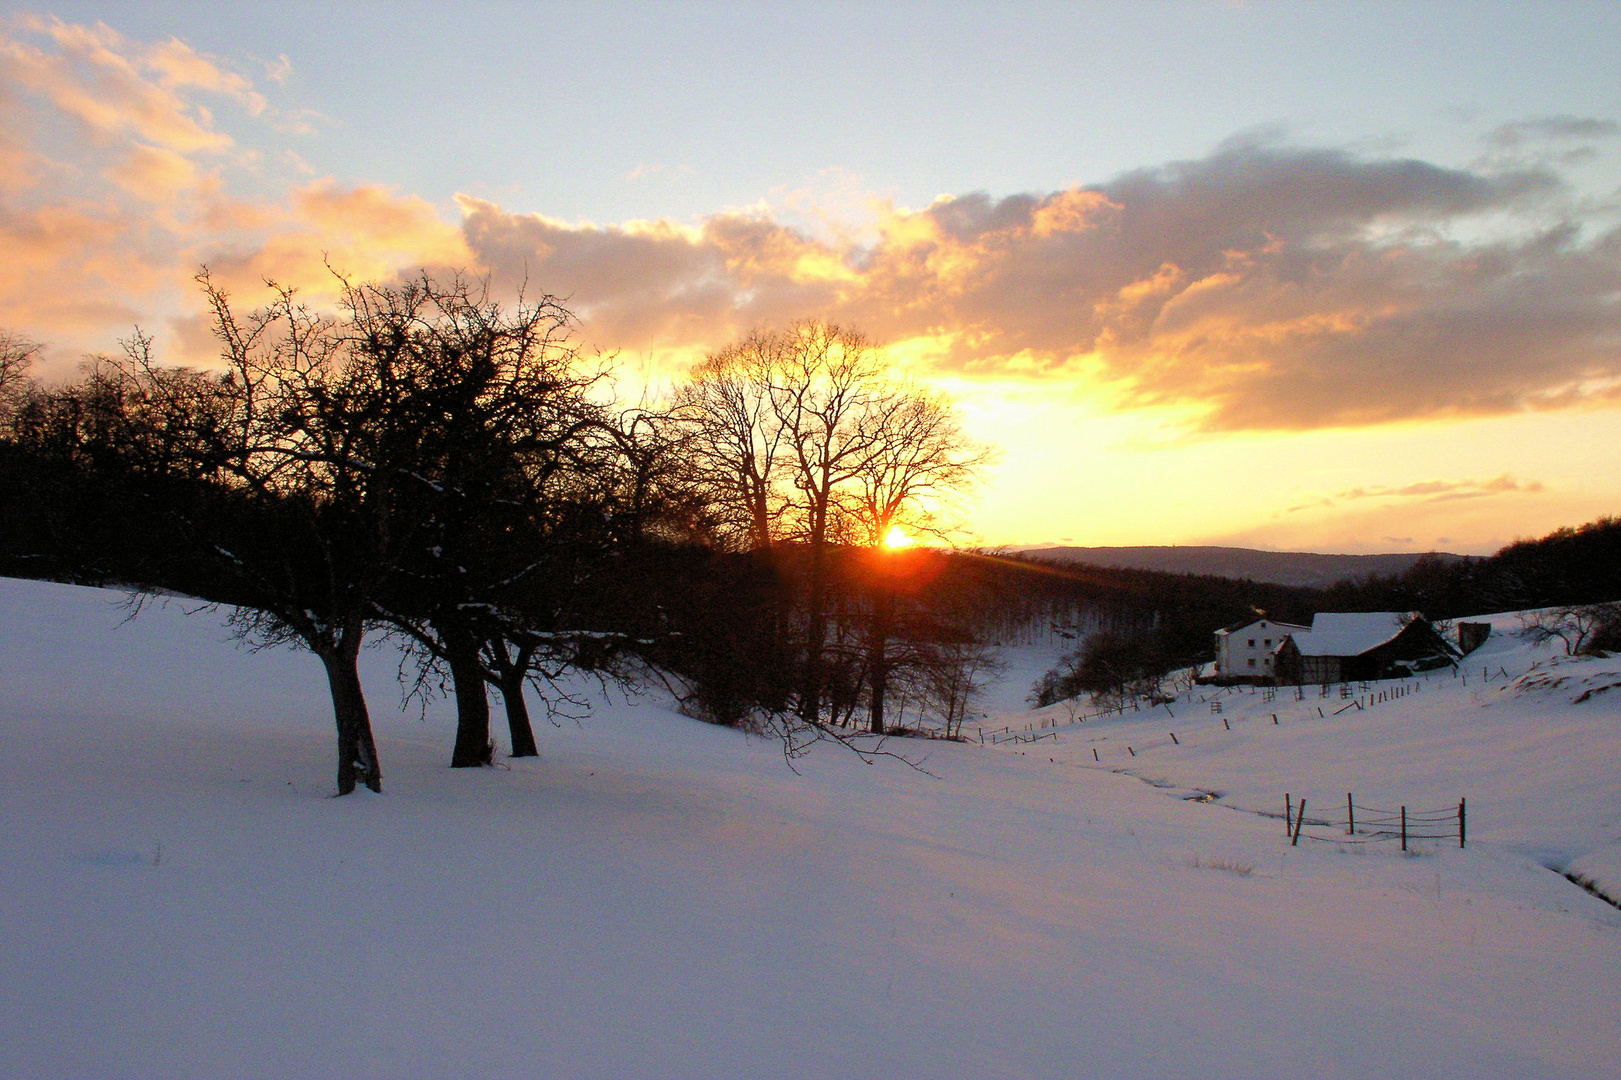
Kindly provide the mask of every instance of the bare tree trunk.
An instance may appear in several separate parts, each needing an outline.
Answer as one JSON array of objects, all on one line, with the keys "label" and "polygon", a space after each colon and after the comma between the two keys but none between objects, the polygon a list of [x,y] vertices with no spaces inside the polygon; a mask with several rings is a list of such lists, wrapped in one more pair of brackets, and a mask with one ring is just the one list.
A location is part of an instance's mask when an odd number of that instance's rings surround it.
[{"label": "bare tree trunk", "polygon": [[799,709],[801,720],[815,723],[820,717],[824,678],[823,667],[826,644],[829,573],[826,541],[819,528],[813,528],[809,544],[810,564],[808,576],[806,653]]},{"label": "bare tree trunk", "polygon": [[458,723],[451,768],[476,767],[491,764],[492,747],[489,734],[489,704],[483,668],[479,660],[478,641],[465,631],[441,629],[445,650],[445,657],[451,671],[457,708]]},{"label": "bare tree trunk", "polygon": [[[886,663],[881,658],[876,660],[871,676],[870,730],[872,734],[881,735],[886,733],[885,708],[885,697],[887,677]],[[878,651],[882,651],[881,645]]]},{"label": "bare tree trunk", "polygon": [[756,494],[752,495],[749,501],[751,519],[750,534],[751,551],[767,551],[772,547],[771,527],[767,492],[763,488]]},{"label": "bare tree trunk", "polygon": [[880,580],[875,590],[868,648],[868,664],[870,675],[870,733],[879,735],[886,734],[885,710],[889,665],[887,643],[891,627],[894,597],[887,580]]},{"label": "bare tree trunk", "polygon": [[500,686],[510,732],[512,757],[538,757],[538,749],[533,732],[524,695],[526,680],[524,670],[519,668],[512,672],[504,673]]},{"label": "bare tree trunk", "polygon": [[367,708],[358,673],[359,635],[347,635],[335,650],[320,652],[327,673],[338,734],[338,756],[337,795],[350,794],[360,782],[374,792],[381,792],[381,774]]}]

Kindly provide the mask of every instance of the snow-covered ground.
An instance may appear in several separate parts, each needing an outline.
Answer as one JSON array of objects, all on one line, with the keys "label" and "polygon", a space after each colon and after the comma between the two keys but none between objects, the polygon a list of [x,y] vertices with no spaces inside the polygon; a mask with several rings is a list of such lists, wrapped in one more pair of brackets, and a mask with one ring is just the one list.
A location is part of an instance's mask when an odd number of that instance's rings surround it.
[{"label": "snow-covered ground", "polygon": [[[1228,697],[1229,733],[1205,703],[1086,724],[1024,747],[893,742],[928,771],[825,747],[788,769],[777,745],[679,717],[654,700],[602,702],[583,723],[540,728],[543,758],[485,770],[449,770],[450,716],[397,709],[390,654],[366,657],[387,793],[331,799],[333,742],[318,662],[303,654],[237,652],[214,615],[159,608],[124,626],[105,592],[0,580],[0,1077],[918,1077],[1482,1078],[1614,1076],[1621,1029],[1621,913],[1538,863],[1603,858],[1616,836],[1621,704],[1605,693],[1573,706],[1571,687],[1432,684],[1402,699],[1319,720],[1315,704]],[[1282,793],[1429,804],[1469,797],[1470,847],[1287,843],[1278,819]],[[1493,662],[1517,676],[1532,658],[1509,646]],[[1207,805],[1178,797],[1196,789],[1227,793]]]}]

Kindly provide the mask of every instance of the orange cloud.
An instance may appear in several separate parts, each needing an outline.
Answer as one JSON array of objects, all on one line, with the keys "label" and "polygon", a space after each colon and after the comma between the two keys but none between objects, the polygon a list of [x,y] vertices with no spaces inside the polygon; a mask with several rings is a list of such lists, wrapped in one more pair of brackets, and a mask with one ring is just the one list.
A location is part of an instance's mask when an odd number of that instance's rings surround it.
[{"label": "orange cloud", "polygon": [[1289,508],[1289,514],[1315,508],[1333,507],[1346,503],[1373,500],[1392,502],[1416,501],[1438,503],[1508,494],[1543,494],[1546,486],[1540,481],[1521,481],[1506,473],[1486,481],[1470,479],[1458,481],[1432,480],[1397,486],[1356,487]]},{"label": "orange cloud", "polygon": [[123,160],[108,168],[108,177],[126,191],[148,202],[167,203],[179,193],[196,186],[200,170],[190,158],[171,150],[137,143],[131,147]]},{"label": "orange cloud", "polygon": [[[0,75],[23,88],[47,96],[64,115],[77,119],[101,139],[132,134],[146,142],[178,151],[221,150],[233,145],[230,137],[212,128],[208,113],[176,92],[180,87],[202,84],[196,70],[181,79],[175,73],[180,64],[173,50],[161,46],[155,51],[140,51],[104,23],[91,27],[71,25],[55,19],[28,19],[23,24],[56,45],[56,53],[15,39],[0,40]],[[208,62],[191,52],[192,68]]]},{"label": "orange cloud", "polygon": [[[58,345],[45,364],[62,371],[85,350],[107,350],[139,320],[176,319],[168,344],[192,362],[196,336],[183,329],[198,300],[191,279],[200,263],[214,264],[221,281],[242,289],[261,287],[266,276],[306,290],[318,301],[333,291],[331,266],[362,279],[386,277],[421,266],[467,267],[475,263],[457,224],[423,200],[373,185],[341,186],[330,180],[311,182],[298,155],[241,150],[220,119],[257,125],[260,136],[284,130],[291,118],[270,106],[248,77],[174,39],[153,44],[131,41],[105,25],[75,26],[51,18],[25,17],[0,30],[0,237],[8,256],[0,266],[0,324]],[[282,170],[282,195],[263,194],[275,188],[276,169]]]},{"label": "orange cloud", "polygon": [[176,38],[145,49],[140,58],[147,69],[156,74],[158,83],[166,89],[196,87],[235,98],[250,115],[257,116],[265,110],[267,104],[263,95],[254,90],[251,81],[236,72],[229,71]]},{"label": "orange cloud", "polygon": [[420,267],[458,269],[470,267],[475,261],[458,226],[442,219],[432,205],[416,197],[400,196],[378,185],[344,189],[328,178],[290,192],[289,204],[250,242],[208,240],[189,251],[198,263],[207,264],[222,285],[239,290],[258,289],[267,279],[298,289],[317,304],[337,295],[335,271],[355,280],[380,280]]}]

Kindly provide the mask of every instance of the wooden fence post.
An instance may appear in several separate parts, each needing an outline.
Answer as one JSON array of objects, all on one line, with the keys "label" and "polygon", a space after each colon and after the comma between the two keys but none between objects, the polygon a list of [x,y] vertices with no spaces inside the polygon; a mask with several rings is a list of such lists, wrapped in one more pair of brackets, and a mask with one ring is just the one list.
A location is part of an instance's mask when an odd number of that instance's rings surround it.
[{"label": "wooden fence post", "polygon": [[1298,846],[1298,842],[1303,825],[1306,806],[1306,801],[1303,797],[1299,805],[1299,809],[1291,843],[1291,846]]},{"label": "wooden fence post", "polygon": [[1176,736],[1174,732],[1169,733],[1174,745],[1179,745],[1179,741]]},{"label": "wooden fence post", "polygon": [[1351,793],[1347,793],[1347,814],[1348,818],[1347,835],[1354,835],[1354,805]]},{"label": "wooden fence post", "polygon": [[1459,838],[1459,844],[1460,848],[1466,847],[1466,798],[1460,798],[1458,810]]},{"label": "wooden fence post", "polygon": [[1093,747],[1094,758],[1095,762],[1100,760],[1097,749]]},{"label": "wooden fence post", "polygon": [[1285,818],[1286,824],[1286,836],[1290,834],[1293,814],[1291,798],[1290,793],[1285,792],[1286,810]]},{"label": "wooden fence post", "polygon": [[1230,722],[1225,718],[1223,719],[1224,725],[1224,729],[1231,731],[1230,730]]},{"label": "wooden fence post", "polygon": [[1401,851],[1408,851],[1407,842],[1407,809],[1404,804],[1401,808]]}]

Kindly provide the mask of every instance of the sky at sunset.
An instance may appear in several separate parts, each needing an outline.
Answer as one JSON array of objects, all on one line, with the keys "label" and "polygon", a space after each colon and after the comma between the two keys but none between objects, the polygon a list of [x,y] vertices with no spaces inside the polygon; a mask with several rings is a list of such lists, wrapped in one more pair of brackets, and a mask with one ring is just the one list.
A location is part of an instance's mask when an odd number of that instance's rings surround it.
[{"label": "sky at sunset", "polygon": [[816,317],[859,328],[886,347],[898,371],[950,393],[974,436],[1001,449],[973,508],[969,539],[985,544],[1221,544],[1322,551],[1491,551],[1510,541],[1621,510],[1621,2],[883,4],[171,3],[0,4],[0,327],[45,343],[40,374],[58,379],[141,326],[168,361],[206,366],[213,354],[193,276],[203,264],[247,304],[274,278],[321,305],[335,294],[331,268],[361,279],[465,269],[508,297],[521,285],[567,298],[587,349],[617,352],[630,380],[671,381],[694,359],[754,329]]}]

